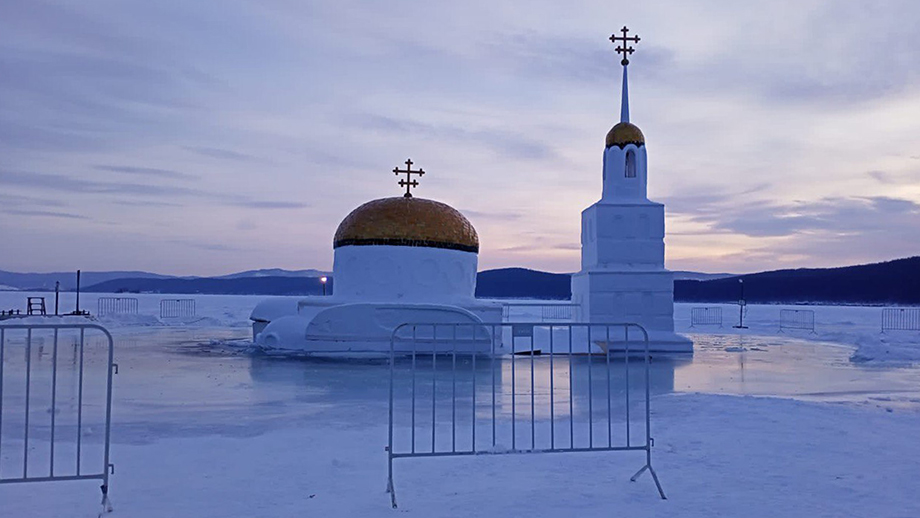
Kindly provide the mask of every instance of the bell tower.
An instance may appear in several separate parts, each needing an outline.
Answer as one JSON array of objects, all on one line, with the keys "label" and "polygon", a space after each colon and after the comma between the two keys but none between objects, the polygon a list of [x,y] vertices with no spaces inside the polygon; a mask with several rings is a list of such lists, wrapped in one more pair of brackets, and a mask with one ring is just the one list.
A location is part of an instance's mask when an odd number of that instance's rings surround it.
[{"label": "bell tower", "polygon": [[628,29],[623,27],[619,36],[615,34],[610,38],[622,56],[623,77],[620,121],[607,133],[603,158],[603,186],[600,200],[582,212],[582,251],[581,270],[572,277],[573,302],[579,304],[583,321],[601,323],[638,323],[648,330],[651,350],[673,352],[692,352],[692,341],[674,333],[673,314],[673,274],[664,268],[664,205],[647,199],[648,161],[645,138],[641,130],[629,121],[628,86],[628,56],[635,52],[631,43],[638,43],[639,36],[628,36]]}]

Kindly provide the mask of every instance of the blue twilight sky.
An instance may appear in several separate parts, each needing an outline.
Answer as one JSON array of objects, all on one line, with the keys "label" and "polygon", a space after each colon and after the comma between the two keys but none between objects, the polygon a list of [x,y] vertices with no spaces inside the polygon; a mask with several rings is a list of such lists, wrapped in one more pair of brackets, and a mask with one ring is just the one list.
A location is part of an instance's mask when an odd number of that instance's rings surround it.
[{"label": "blue twilight sky", "polygon": [[620,66],[607,36],[625,24],[642,38],[630,66],[631,116],[648,138],[651,198],[667,204],[667,266],[673,269],[740,272],[795,266],[831,266],[920,254],[920,46],[916,42],[920,3],[913,1],[787,1],[499,2],[240,0],[203,1],[7,0],[0,2],[0,270],[141,269],[163,273],[209,275],[254,268],[331,268],[331,239],[338,222],[362,201],[401,193],[390,170],[409,156],[428,172],[415,194],[449,203],[464,212],[481,234],[480,268],[520,266],[570,272],[578,269],[580,211],[599,198],[604,135],[618,119]]}]

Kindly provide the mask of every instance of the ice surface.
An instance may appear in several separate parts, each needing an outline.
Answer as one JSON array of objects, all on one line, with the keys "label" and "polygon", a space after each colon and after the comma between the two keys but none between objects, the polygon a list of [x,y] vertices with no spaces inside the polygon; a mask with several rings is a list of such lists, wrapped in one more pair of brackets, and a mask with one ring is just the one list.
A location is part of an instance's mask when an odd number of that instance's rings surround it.
[{"label": "ice surface", "polygon": [[[728,308],[724,328],[693,328],[696,352],[691,358],[654,361],[652,368],[654,461],[670,500],[661,502],[647,478],[630,485],[627,478],[642,465],[642,453],[548,455],[410,460],[397,459],[395,469],[402,513],[420,516],[605,516],[615,513],[637,516],[920,516],[913,484],[920,475],[916,431],[920,426],[920,370],[910,365],[910,354],[898,352],[899,360],[853,361],[858,336],[885,345],[877,331],[879,308],[815,308],[819,333],[777,333],[779,306],[752,306],[746,319],[752,328],[742,335],[731,329]],[[120,374],[116,376],[112,458],[118,469],[111,482],[115,514],[133,517],[394,516],[383,490],[386,480],[387,364],[377,361],[337,361],[267,356],[251,349],[248,312],[261,297],[197,297],[198,318],[212,319],[167,326],[157,318],[160,295],[139,295],[140,313],[155,318],[152,326],[117,320],[103,322],[114,330]],[[0,486],[0,514],[5,517],[96,516],[99,495],[96,483],[65,483]],[[14,430],[20,410],[13,401],[15,376],[6,379],[1,466],[14,462],[22,439]],[[576,422],[586,422],[586,394],[560,385],[552,389],[562,420],[571,394]],[[38,409],[31,453],[39,461],[48,445]],[[677,305],[678,328],[688,330],[690,305]],[[7,373],[22,367],[23,355],[7,354],[4,364]],[[0,294],[0,307],[12,304],[26,294]],[[615,380],[623,380],[625,365],[615,362],[610,371]],[[537,405],[545,404],[550,393],[545,385],[538,390]],[[900,339],[908,353],[916,336],[905,332]],[[446,388],[451,373],[438,371],[437,382]],[[83,306],[95,309],[94,295],[83,295]],[[504,376],[508,373],[508,359],[498,364]],[[547,363],[538,361],[536,371],[546,373]],[[500,399],[512,388],[501,383]],[[857,350],[881,352],[882,345]]]}]

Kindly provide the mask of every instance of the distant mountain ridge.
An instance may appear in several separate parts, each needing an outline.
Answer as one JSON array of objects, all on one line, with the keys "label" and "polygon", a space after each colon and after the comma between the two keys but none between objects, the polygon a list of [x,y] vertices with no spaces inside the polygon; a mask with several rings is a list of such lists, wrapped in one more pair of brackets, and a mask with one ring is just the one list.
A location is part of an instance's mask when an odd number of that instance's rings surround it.
[{"label": "distant mountain ridge", "polygon": [[327,272],[314,269],[296,270],[287,270],[276,268],[266,269],[250,270],[227,275],[212,277],[206,277],[204,278],[225,279],[233,279],[259,277],[289,277],[312,278],[317,278],[325,276],[330,276],[332,272]]},{"label": "distant mountain ridge", "polygon": [[744,297],[748,302],[819,303],[836,303],[851,304],[860,303],[883,304],[920,304],[920,256],[878,263],[823,269],[785,269],[705,281],[684,280],[675,282],[675,300],[701,302],[720,302],[737,301],[741,295],[740,279],[744,284]]},{"label": "distant mountain ridge", "polygon": [[675,280],[711,280],[731,277],[735,277],[739,274],[723,273],[707,273],[684,271],[672,271]]},{"label": "distant mountain ridge", "polygon": [[571,275],[544,272],[522,268],[504,268],[479,272],[477,276],[476,296],[482,298],[523,298],[546,299],[559,299],[566,300],[571,298],[570,283]]},{"label": "distant mountain ridge", "polygon": [[[282,276],[269,276],[265,277],[217,278],[168,278],[164,279],[138,278],[115,279],[87,287],[83,291],[90,292],[113,293],[133,292],[139,293],[191,294],[252,295],[256,294],[280,296],[293,295],[320,295],[323,291],[322,282],[316,277]],[[331,293],[333,283],[331,277],[326,284],[327,293]]]},{"label": "distant mountain ridge", "polygon": [[[245,271],[221,276],[209,277],[185,276],[172,276],[140,271],[109,271],[103,272],[85,271],[81,272],[81,285],[85,288],[115,280],[122,279],[226,279],[269,277],[289,277],[316,278],[329,275],[329,273],[314,269],[298,270],[285,270],[276,268]],[[53,290],[56,282],[61,282],[60,288],[64,291],[76,290],[76,272],[28,273],[9,272],[0,270],[0,285],[13,289],[41,291]]]},{"label": "distant mountain ridge", "polygon": [[[76,288],[76,271],[66,272],[40,273],[21,273],[4,271],[0,270],[0,285],[5,285],[20,290],[30,290],[41,291],[54,290],[56,282],[60,282],[60,288],[64,291],[69,291]],[[161,279],[172,278],[170,276],[138,271],[112,271],[108,272],[81,272],[81,286],[87,286],[121,278],[140,278]]]},{"label": "distant mountain ridge", "polygon": [[[739,278],[744,281],[746,299],[750,302],[783,303],[827,303],[920,304],[920,257],[912,257],[880,263],[825,269],[789,269],[742,275],[675,272],[674,292],[676,302],[733,302],[740,298]],[[328,276],[327,293],[332,293],[334,281],[332,274],[318,270],[291,271],[276,269],[246,271],[218,277],[173,277],[143,272],[84,272],[83,289],[88,292],[138,292],[192,294],[319,295],[323,288],[319,276]],[[479,272],[476,295],[485,298],[524,298],[566,300],[571,298],[570,274],[544,272],[522,268],[504,268]],[[62,281],[62,289],[71,290],[74,283],[64,283],[68,279],[75,280],[75,274],[20,274],[0,271],[0,284],[19,289],[53,290],[55,276]]]}]

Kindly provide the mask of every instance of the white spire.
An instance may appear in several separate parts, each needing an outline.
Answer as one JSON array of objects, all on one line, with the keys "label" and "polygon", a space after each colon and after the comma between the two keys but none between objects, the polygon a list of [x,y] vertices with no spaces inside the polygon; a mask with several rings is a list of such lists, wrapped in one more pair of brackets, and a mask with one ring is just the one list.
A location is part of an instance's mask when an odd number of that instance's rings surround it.
[{"label": "white spire", "polygon": [[624,64],[623,67],[622,98],[621,105],[621,122],[629,122],[628,88],[627,73],[628,66]]}]

